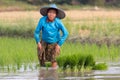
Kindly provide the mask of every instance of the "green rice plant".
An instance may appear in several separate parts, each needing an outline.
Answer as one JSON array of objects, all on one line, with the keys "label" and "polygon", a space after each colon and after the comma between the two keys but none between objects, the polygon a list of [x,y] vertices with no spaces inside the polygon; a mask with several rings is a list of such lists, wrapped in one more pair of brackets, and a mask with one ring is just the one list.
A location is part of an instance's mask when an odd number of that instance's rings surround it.
[{"label": "green rice plant", "polygon": [[85,61],[85,57],[87,56],[83,55],[81,56],[80,54],[77,66],[78,70],[82,70],[80,69],[84,68]]},{"label": "green rice plant", "polygon": [[88,56],[86,58],[84,65],[85,68],[89,66],[92,67],[95,65],[95,61],[93,57],[93,55],[88,54]]},{"label": "green rice plant", "polygon": [[[116,61],[120,60],[119,59],[119,47],[117,47],[113,45],[109,47],[107,45],[103,44],[102,46],[98,46],[95,44],[86,44],[82,45],[79,43],[65,43],[63,47],[62,48],[60,56],[57,58],[58,64],[61,66],[59,67],[63,67],[64,64],[64,69],[70,68],[71,65],[71,69],[74,69],[76,66],[78,70],[80,70],[84,68],[85,70],[85,68],[88,69],[86,68],[92,69],[94,65],[95,66],[96,65],[95,62],[98,61],[102,61],[104,62],[117,60]],[[112,59],[111,57],[112,55]],[[115,57],[116,56],[118,57]]]},{"label": "green rice plant", "polygon": [[108,67],[106,63],[100,63],[96,64],[94,67],[93,65],[93,70],[107,70]]},{"label": "green rice plant", "polygon": [[76,67],[77,67],[79,71],[82,67],[85,68],[89,66],[92,66],[90,67],[94,66],[95,62],[92,55],[88,54],[90,55],[84,54],[86,55],[82,55],[79,53],[74,54],[76,53],[71,54],[62,56],[62,59],[60,55],[60,59],[58,56],[57,61],[61,68],[62,66],[63,70],[67,70],[65,69],[70,68],[72,70]]},{"label": "green rice plant", "polygon": [[[57,61],[59,65],[59,67],[63,70],[67,70],[67,69],[71,70],[75,70],[76,72],[76,68],[79,71],[83,69],[92,69],[92,67],[96,65],[95,62],[100,61],[100,62],[115,61],[119,61],[120,56],[119,51],[120,53],[119,47],[120,49],[120,46],[117,46],[113,45],[109,46],[109,47],[104,44],[105,45],[98,46],[95,44],[84,44],[78,43],[66,42],[61,48],[61,52],[59,56],[57,56]],[[34,40],[30,38],[18,38],[4,37],[0,37],[0,56],[0,65],[1,67],[13,65],[11,66],[17,66],[13,68],[15,69],[19,69],[23,64],[26,65],[30,63],[38,63],[37,52],[35,40]]]},{"label": "green rice plant", "polygon": [[47,68],[52,66],[51,62],[45,62],[45,65]]},{"label": "green rice plant", "polygon": [[0,53],[0,66],[4,66],[2,67],[9,65],[17,65],[18,70],[23,63],[24,63],[28,64],[26,63],[30,63],[33,62],[31,63],[38,61],[37,58],[36,49],[35,45],[36,45],[34,41],[35,40],[29,39],[31,38],[27,39],[19,38],[14,38],[0,37],[0,45],[1,43],[0,51],[1,55]]}]

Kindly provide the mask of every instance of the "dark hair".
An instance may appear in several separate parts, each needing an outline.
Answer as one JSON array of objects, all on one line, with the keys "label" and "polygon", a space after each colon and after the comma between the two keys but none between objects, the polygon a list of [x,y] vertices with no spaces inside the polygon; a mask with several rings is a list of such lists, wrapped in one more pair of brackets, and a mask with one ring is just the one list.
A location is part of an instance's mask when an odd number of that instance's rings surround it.
[{"label": "dark hair", "polygon": [[55,10],[56,12],[56,16],[58,14],[58,10],[54,8],[49,8],[47,11],[48,14],[49,10]]}]

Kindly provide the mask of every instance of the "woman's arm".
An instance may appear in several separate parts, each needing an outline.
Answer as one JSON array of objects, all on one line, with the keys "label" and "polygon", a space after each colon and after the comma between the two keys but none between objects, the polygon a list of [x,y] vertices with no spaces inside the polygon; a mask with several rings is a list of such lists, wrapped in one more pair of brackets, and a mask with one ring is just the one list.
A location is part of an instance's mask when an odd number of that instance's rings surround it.
[{"label": "woman's arm", "polygon": [[61,21],[59,19],[59,27],[62,32],[62,35],[59,41],[58,42],[59,47],[60,46],[64,43],[68,36],[68,31],[67,30]]}]

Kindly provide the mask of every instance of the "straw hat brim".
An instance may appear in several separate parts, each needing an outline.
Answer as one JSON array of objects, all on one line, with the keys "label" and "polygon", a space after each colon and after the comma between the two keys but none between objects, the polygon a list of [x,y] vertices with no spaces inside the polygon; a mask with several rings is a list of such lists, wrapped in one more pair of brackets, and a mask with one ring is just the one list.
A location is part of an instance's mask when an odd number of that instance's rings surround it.
[{"label": "straw hat brim", "polygon": [[65,18],[65,16],[66,16],[64,11],[62,9],[50,7],[44,7],[40,9],[40,11],[41,15],[46,16],[47,16],[47,13],[48,9],[53,8],[51,9],[56,9],[58,12],[56,17],[60,18],[61,19]]}]

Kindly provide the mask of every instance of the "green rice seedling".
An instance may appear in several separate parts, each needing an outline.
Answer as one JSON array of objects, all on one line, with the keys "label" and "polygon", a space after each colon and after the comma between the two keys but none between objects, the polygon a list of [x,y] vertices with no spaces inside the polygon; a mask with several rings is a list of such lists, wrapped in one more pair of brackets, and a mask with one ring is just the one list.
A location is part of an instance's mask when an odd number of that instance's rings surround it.
[{"label": "green rice seedling", "polygon": [[7,71],[10,72],[10,68],[8,64],[7,69]]},{"label": "green rice seedling", "polygon": [[[82,69],[89,68],[89,69],[94,66],[95,61],[99,61],[103,62],[110,61],[119,61],[119,59],[120,53],[119,55],[120,49],[119,51],[120,46],[114,47],[116,46],[112,45],[108,47],[105,45],[98,46],[95,44],[85,44],[66,42],[61,48],[61,52],[59,56],[57,57],[57,61],[59,65],[60,68],[62,68],[62,70],[65,70],[69,68],[69,70],[79,69],[77,70],[80,71]],[[0,45],[3,47],[0,47],[0,66],[2,67],[10,65],[16,65],[16,69],[18,69],[20,68],[22,64],[34,63],[38,63],[37,53],[36,49],[36,45],[34,40],[30,38],[26,39],[27,38],[16,38],[0,37]]]},{"label": "green rice seedling", "polygon": [[94,60],[93,55],[89,54],[88,54],[85,61],[84,65],[85,69],[87,67],[93,67],[95,64],[95,58]]},{"label": "green rice seedling", "polygon": [[66,56],[63,56],[57,57],[57,61],[59,66],[60,67],[64,70],[69,67],[70,67],[71,63],[70,62],[70,55]]},{"label": "green rice seedling", "polygon": [[77,54],[73,54],[72,56],[72,53],[69,57],[69,65],[71,69],[73,69],[77,66],[78,62],[78,58],[79,59]]},{"label": "green rice seedling", "polygon": [[[86,68],[84,67],[89,68],[87,67],[91,68],[95,65],[95,61],[101,61],[105,62],[112,59],[110,59],[110,54],[112,54],[113,58],[116,59],[115,55],[117,55],[117,57],[119,57],[119,47],[111,46],[111,48],[108,48],[107,45],[101,45],[101,47],[96,45],[97,44],[93,44],[89,45],[91,44],[86,44],[82,45],[78,43],[77,44],[75,43],[67,43],[62,47],[62,51],[59,57],[57,58],[59,58],[58,62],[61,66],[65,64],[68,64],[64,66],[67,68],[71,66],[68,65],[71,65],[69,64],[73,62],[70,62],[75,60],[72,60],[75,55],[77,56],[76,60],[79,60],[75,62],[77,63],[78,61],[77,67],[80,71],[81,69],[82,68]],[[72,56],[70,60],[68,60],[70,56]],[[117,58],[118,61],[119,58]],[[60,60],[61,58],[61,62]],[[66,60],[67,58],[67,62]],[[66,56],[68,57],[65,57]]]},{"label": "green rice seedling", "polygon": [[45,62],[45,65],[47,68],[52,66],[51,62]]},{"label": "green rice seedling", "polygon": [[24,63],[36,62],[37,60],[37,54],[34,41],[31,39],[16,38],[10,38],[4,37],[0,37],[0,43],[2,47],[0,47],[0,54],[1,52],[0,57],[0,66],[6,66],[11,64],[12,65],[17,65],[19,69],[20,65],[22,65]]},{"label": "green rice seedling", "polygon": [[62,66],[66,63],[64,61],[67,59],[65,57],[61,55],[62,56],[57,57],[57,62],[59,65],[59,67],[64,67]]},{"label": "green rice seedling", "polygon": [[111,61],[120,61],[118,60],[120,57],[120,53],[119,55],[120,49],[119,51],[120,46],[116,46],[112,45],[109,47],[109,56]]},{"label": "green rice seedling", "polygon": [[[69,56],[63,56],[65,57],[64,62],[65,63],[61,66],[63,66],[63,70],[65,70],[70,67]],[[59,64],[58,63],[58,65],[59,65]]]},{"label": "green rice seedling", "polygon": [[65,58],[67,59],[66,60],[64,65],[62,65],[66,68],[64,69],[68,68],[73,69],[76,64],[77,63],[73,63],[75,62],[75,58],[70,56],[69,56]]},{"label": "green rice seedling", "polygon": [[29,64],[29,69],[33,70],[33,65],[31,64]]},{"label": "green rice seedling", "polygon": [[[63,58],[60,57],[60,59],[58,56],[57,61],[61,68],[62,66],[64,71],[65,70],[68,68],[70,68],[72,70],[76,69],[74,68],[77,67],[79,71],[81,68],[85,68],[89,66],[92,66],[90,67],[94,66],[95,62],[93,56],[88,54],[87,56],[87,54],[83,55],[79,53],[74,54],[76,53],[71,54],[62,56]],[[62,63],[62,64],[61,65],[61,63]]]},{"label": "green rice seedling", "polygon": [[38,69],[40,66],[40,64],[36,64],[35,67],[35,69]]},{"label": "green rice seedling", "polygon": [[[17,71],[17,67],[14,65],[12,65],[12,71],[15,72]],[[24,66],[24,68],[25,68],[25,67]]]},{"label": "green rice seedling", "polygon": [[99,64],[95,64],[95,67],[94,65],[92,69],[95,70],[106,70],[108,67],[106,63],[97,63]]},{"label": "green rice seedling", "polygon": [[79,55],[77,67],[79,71],[80,70],[84,67],[85,59],[85,55]]}]

